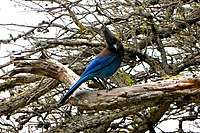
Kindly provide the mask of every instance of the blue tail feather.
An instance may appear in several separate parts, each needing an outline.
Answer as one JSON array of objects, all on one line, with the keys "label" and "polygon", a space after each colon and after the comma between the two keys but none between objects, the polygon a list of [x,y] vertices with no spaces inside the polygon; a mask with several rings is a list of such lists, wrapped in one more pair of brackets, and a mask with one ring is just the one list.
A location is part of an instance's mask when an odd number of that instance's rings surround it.
[{"label": "blue tail feather", "polygon": [[85,82],[85,78],[81,77],[71,88],[63,97],[60,101],[59,103],[62,104],[66,101],[77,88],[84,82]]}]

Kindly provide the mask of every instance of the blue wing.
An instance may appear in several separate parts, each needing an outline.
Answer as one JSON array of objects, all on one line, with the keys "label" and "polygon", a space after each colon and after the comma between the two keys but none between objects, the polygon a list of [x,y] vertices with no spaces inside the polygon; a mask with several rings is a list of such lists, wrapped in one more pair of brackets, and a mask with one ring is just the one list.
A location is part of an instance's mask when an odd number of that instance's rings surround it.
[{"label": "blue wing", "polygon": [[103,68],[109,65],[115,60],[116,56],[115,54],[111,54],[111,55],[105,57],[95,58],[89,65],[82,74],[82,76],[89,75],[87,74],[98,72],[102,70],[102,68]]}]

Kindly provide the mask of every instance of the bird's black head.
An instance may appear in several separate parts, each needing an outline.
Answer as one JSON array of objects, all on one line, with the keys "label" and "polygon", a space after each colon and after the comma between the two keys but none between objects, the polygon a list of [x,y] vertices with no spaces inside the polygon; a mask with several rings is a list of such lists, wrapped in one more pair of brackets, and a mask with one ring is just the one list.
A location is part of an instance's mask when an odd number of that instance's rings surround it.
[{"label": "bird's black head", "polygon": [[112,32],[105,26],[102,27],[104,37],[106,41],[106,47],[113,52],[117,53],[124,50],[123,47],[123,46],[120,40],[114,36]]}]

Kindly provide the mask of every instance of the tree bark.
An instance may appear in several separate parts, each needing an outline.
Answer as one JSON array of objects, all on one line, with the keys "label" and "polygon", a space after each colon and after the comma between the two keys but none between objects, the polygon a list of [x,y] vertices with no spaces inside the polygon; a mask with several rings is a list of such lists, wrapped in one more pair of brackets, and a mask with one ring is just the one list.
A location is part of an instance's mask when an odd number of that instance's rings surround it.
[{"label": "tree bark", "polygon": [[[154,106],[157,100],[161,101],[166,102],[166,100],[171,101],[175,97],[185,94],[186,95],[194,92],[194,90],[200,88],[200,78],[181,77],[183,78],[171,79],[155,82],[119,88],[116,88],[110,91],[102,90],[95,91],[87,89],[87,86],[83,86],[80,88],[84,88],[88,90],[81,90],[80,89],[76,91],[76,95],[71,97],[67,102],[73,104],[71,105],[79,106],[80,109],[85,110],[94,110],[99,111],[97,110],[117,109],[123,107],[129,107],[129,105],[135,105],[142,104],[150,106]],[[51,77],[59,81],[50,80],[49,82],[39,89],[37,87],[26,92],[22,93],[11,99],[0,103],[0,115],[10,113],[21,107],[25,106],[34,101],[41,96],[49,91],[49,90],[54,88],[61,82],[70,87],[79,77],[75,73],[65,66],[55,60],[49,59],[43,60],[16,60],[17,65],[16,69],[7,75],[12,76],[18,73],[29,73],[47,76]]]}]

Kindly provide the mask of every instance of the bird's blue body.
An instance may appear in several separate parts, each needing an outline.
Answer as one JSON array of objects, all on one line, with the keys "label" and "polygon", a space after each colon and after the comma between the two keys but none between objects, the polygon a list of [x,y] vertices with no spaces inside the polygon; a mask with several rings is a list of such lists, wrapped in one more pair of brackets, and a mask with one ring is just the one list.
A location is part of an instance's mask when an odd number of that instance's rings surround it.
[{"label": "bird's blue body", "polygon": [[109,29],[105,27],[101,28],[103,29],[104,37],[106,41],[106,46],[97,56],[89,65],[82,74],[80,78],[70,89],[64,96],[61,100],[60,102],[61,104],[65,102],[69,97],[82,83],[92,79],[95,77],[100,78],[105,78],[113,75],[117,70],[119,68],[124,56],[124,49],[122,44],[120,40],[115,37],[109,30]]}]

